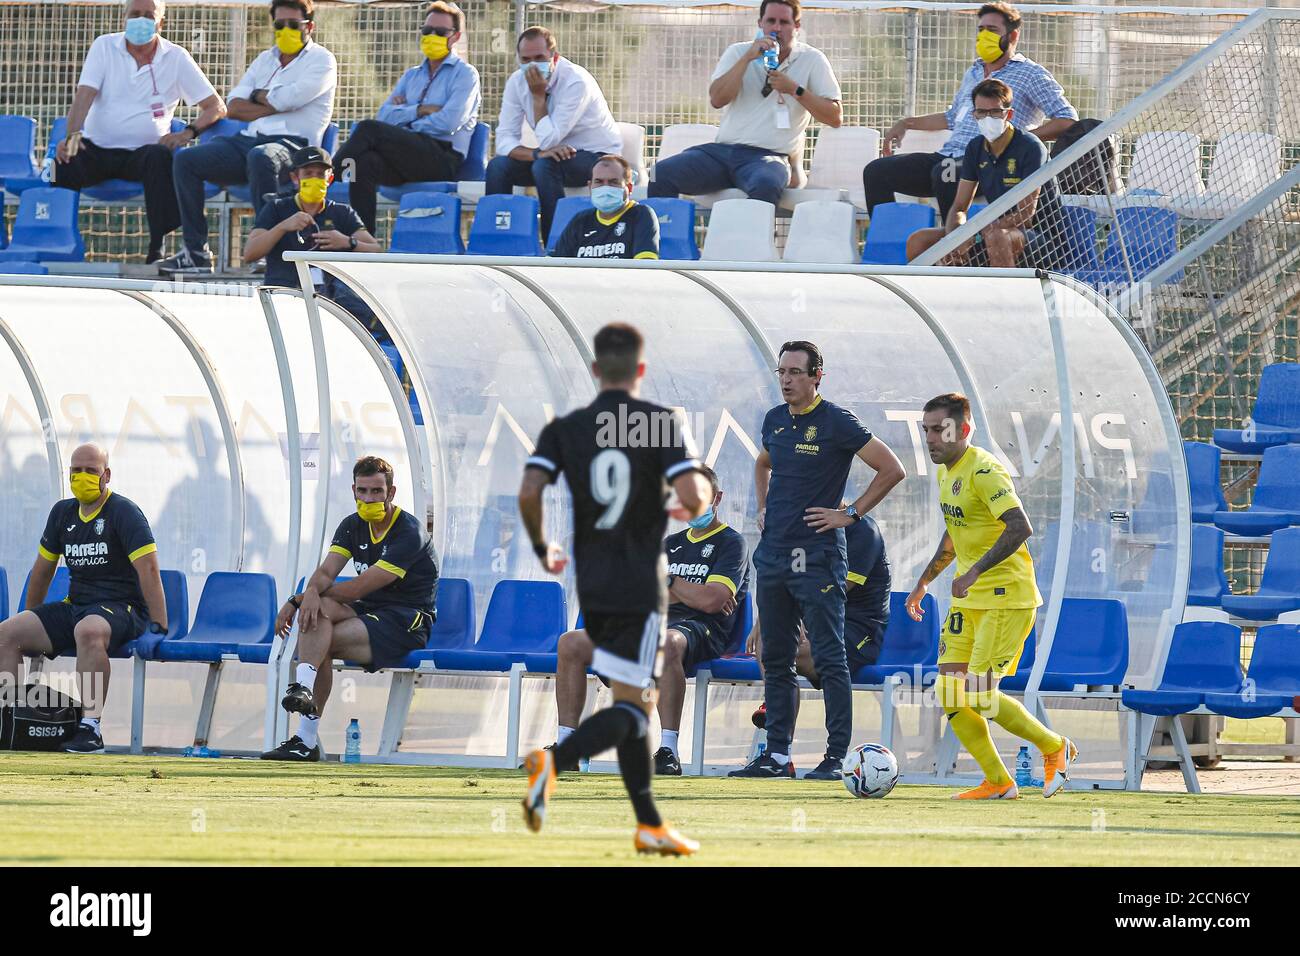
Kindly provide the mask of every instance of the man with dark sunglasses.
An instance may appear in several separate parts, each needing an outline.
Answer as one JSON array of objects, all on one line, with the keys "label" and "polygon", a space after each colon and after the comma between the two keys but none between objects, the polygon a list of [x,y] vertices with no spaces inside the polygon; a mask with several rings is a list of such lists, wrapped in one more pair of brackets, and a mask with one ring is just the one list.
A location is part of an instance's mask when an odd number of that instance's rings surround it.
[{"label": "man with dark sunglasses", "polygon": [[290,175],[293,153],[306,146],[320,146],[331,116],[338,69],[333,54],[312,40],[314,11],[313,0],[272,0],[269,13],[274,32],[275,45],[258,55],[229,96],[228,118],[247,122],[248,126],[233,135],[213,137],[209,142],[176,152],[174,177],[182,224],[183,247],[178,254],[158,262],[161,275],[201,274],[213,272],[212,255],[207,244],[207,224],[204,206],[205,181],[223,185],[248,185],[255,217],[261,211],[266,196],[275,194]]},{"label": "man with dark sunglasses", "polygon": [[406,71],[379,110],[376,119],[363,121],[354,126],[344,146],[336,153],[335,166],[342,181],[350,183],[350,204],[373,235],[376,230],[376,193],[379,185],[396,186],[409,182],[456,181],[478,119],[481,98],[479,72],[452,51],[462,36],[464,14],[455,4],[438,0],[425,6],[426,15],[418,40],[424,61]]}]

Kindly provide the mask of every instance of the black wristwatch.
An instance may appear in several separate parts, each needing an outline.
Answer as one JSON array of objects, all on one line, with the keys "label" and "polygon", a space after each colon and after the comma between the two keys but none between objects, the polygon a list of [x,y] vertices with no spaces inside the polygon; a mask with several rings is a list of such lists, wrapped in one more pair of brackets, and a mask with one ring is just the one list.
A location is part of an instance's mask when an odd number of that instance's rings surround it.
[{"label": "black wristwatch", "polygon": [[539,559],[545,560],[549,551],[549,543],[545,541],[533,544],[533,548],[535,553]]},{"label": "black wristwatch", "polygon": [[358,241],[355,236],[349,236],[349,251],[355,251],[358,245]]},{"label": "black wristwatch", "polygon": [[846,516],[850,517],[854,522],[858,522],[862,520],[863,515],[858,513],[854,505],[850,504],[845,511]]},{"label": "black wristwatch", "polygon": [[802,86],[797,86],[794,94],[796,98],[801,98],[807,90]]},{"label": "black wristwatch", "polygon": [[188,123],[182,128],[190,131],[193,135],[195,140],[197,140],[200,134],[200,132],[197,127],[195,127],[193,123]]},{"label": "black wristwatch", "polygon": [[165,634],[166,630],[162,625],[155,621],[151,621],[148,629],[151,634]]},{"label": "black wristwatch", "polygon": [[301,595],[292,595],[287,601],[296,608],[294,609],[300,609],[301,605]]}]

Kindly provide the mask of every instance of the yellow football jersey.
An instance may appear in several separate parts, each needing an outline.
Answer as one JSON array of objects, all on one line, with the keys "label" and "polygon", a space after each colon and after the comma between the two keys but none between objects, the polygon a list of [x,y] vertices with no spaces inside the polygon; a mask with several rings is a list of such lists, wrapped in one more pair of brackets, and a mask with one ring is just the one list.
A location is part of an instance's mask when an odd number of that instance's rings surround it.
[{"label": "yellow football jersey", "polygon": [[[963,574],[993,546],[1006,526],[997,518],[1010,509],[1023,507],[1005,468],[989,451],[971,445],[952,468],[941,465],[937,469],[941,505],[947,529],[956,550],[957,574]],[[1032,560],[1026,545],[1022,544],[1012,555],[980,576],[965,598],[954,599],[953,606],[981,609],[1038,607],[1044,602],[1037,588]]]}]

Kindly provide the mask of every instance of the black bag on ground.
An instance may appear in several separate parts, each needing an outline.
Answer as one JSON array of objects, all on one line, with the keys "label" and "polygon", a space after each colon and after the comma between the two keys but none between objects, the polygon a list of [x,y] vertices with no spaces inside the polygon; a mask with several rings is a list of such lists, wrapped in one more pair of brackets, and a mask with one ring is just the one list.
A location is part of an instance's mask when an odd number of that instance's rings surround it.
[{"label": "black bag on ground", "polygon": [[77,729],[83,712],[80,702],[44,684],[32,684],[25,687],[17,704],[8,701],[0,710],[0,750],[58,751]]},{"label": "black bag on ground", "polygon": [[[1098,195],[1117,192],[1119,184],[1116,165],[1116,150],[1111,138],[1107,137],[1086,154],[1057,176],[1057,183],[1062,195]],[[1095,119],[1080,119],[1061,133],[1051,146],[1050,157],[1055,158],[1080,139],[1101,125],[1102,121]]]}]

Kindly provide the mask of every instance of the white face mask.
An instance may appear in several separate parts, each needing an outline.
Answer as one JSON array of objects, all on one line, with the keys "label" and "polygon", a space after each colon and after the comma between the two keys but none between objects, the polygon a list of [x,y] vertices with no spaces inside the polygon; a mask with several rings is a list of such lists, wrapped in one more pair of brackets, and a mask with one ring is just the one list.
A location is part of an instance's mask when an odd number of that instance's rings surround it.
[{"label": "white face mask", "polygon": [[978,128],[981,134],[990,142],[995,141],[1005,133],[1007,125],[1007,119],[1000,117],[985,117],[977,121]]}]

